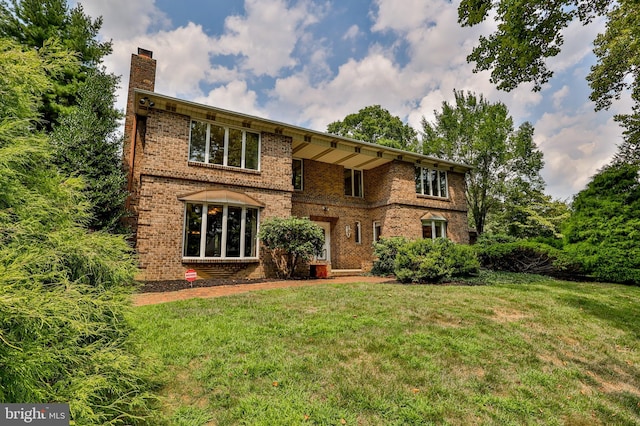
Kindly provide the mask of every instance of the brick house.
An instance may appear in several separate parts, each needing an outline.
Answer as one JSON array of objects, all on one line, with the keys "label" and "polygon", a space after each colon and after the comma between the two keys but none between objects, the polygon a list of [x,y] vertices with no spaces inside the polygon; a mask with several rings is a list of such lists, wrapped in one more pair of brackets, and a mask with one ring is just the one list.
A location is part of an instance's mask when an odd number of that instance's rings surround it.
[{"label": "brick house", "polygon": [[186,269],[196,269],[199,277],[256,278],[273,276],[274,270],[266,250],[260,248],[257,236],[260,222],[270,217],[307,216],[325,230],[326,240],[324,252],[314,263],[324,264],[335,273],[368,271],[372,263],[372,242],[381,236],[404,236],[412,239],[445,237],[459,243],[470,242],[463,182],[469,166],[368,143],[174,98],[154,92],[156,64],[150,51],[140,49],[132,55],[126,116],[123,161],[128,174],[130,197],[127,203],[139,259],[141,280],[182,280]]}]

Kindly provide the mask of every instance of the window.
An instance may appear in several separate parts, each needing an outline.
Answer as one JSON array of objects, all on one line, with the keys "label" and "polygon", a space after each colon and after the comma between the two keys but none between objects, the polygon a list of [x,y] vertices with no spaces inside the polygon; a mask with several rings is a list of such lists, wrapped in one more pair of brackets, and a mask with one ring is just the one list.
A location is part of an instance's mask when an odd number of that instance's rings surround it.
[{"label": "window", "polygon": [[416,194],[445,198],[448,198],[448,190],[447,173],[443,171],[416,166],[415,171],[415,178]]},{"label": "window", "polygon": [[294,158],[292,161],[292,183],[295,190],[303,190],[303,160]]},{"label": "window", "polygon": [[373,224],[373,241],[375,242],[379,241],[379,240],[381,236],[381,223],[378,221],[374,221]]},{"label": "window", "polygon": [[186,203],[186,210],[184,232],[184,257],[207,258],[257,258],[258,209],[254,208],[219,204],[193,203]]},{"label": "window", "polygon": [[360,221],[356,221],[355,224],[355,233],[354,237],[356,245],[357,244],[361,244],[362,240],[361,229],[361,223]]},{"label": "window", "polygon": [[255,170],[259,170],[260,137],[258,133],[201,122],[193,120],[191,124],[189,160],[199,162]]},{"label": "window", "polygon": [[359,170],[344,168],[344,193],[346,196],[363,197],[363,174],[361,170]]},{"label": "window", "polygon": [[422,220],[422,235],[424,239],[446,238],[446,220]]}]

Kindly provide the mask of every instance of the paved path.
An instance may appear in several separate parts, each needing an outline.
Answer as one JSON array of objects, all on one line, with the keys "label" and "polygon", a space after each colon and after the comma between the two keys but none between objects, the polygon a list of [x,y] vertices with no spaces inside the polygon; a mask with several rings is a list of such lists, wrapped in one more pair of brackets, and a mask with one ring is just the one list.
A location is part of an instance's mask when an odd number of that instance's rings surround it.
[{"label": "paved path", "polygon": [[397,282],[392,278],[369,276],[350,276],[346,277],[338,277],[326,279],[302,280],[273,281],[251,284],[226,285],[207,287],[199,287],[169,292],[147,293],[143,293],[135,294],[133,302],[134,306],[148,305],[195,298],[213,298],[259,290],[266,290],[282,288],[304,287],[325,284],[341,284],[361,282],[372,283],[380,283]]}]

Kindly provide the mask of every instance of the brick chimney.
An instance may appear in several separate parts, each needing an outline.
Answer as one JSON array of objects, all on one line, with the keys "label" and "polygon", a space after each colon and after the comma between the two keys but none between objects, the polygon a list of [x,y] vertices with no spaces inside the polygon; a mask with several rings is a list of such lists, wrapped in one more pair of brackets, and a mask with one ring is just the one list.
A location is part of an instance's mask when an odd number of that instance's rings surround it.
[{"label": "brick chimney", "polygon": [[146,117],[138,116],[135,112],[135,100],[134,89],[141,89],[154,92],[156,69],[156,61],[152,57],[152,52],[138,47],[138,53],[131,56],[131,62],[127,104],[125,118],[123,153],[123,165],[127,178],[127,188],[129,195],[126,201],[126,208],[131,214],[125,221],[129,226],[135,238],[137,231],[137,223],[138,187],[140,175],[134,166],[142,160],[144,136],[146,129]]},{"label": "brick chimney", "polygon": [[138,48],[138,53],[131,56],[131,61],[127,103],[125,119],[123,153],[123,159],[125,170],[131,180],[131,173],[133,166],[135,144],[131,142],[136,141],[136,127],[135,106],[133,103],[135,99],[134,94],[134,89],[142,89],[150,91],[154,91],[155,86],[156,64],[156,60],[152,58],[153,52],[149,50]]}]

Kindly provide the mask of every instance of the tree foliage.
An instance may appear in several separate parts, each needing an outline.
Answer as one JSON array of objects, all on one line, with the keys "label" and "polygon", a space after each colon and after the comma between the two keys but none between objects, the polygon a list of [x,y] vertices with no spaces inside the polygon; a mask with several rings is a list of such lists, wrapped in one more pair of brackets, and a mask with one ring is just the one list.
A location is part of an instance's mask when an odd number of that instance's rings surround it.
[{"label": "tree foliage", "polygon": [[63,116],[59,125],[55,127],[52,136],[53,145],[56,152],[55,162],[64,174],[81,176],[85,182],[85,193],[92,206],[92,216],[89,223],[89,228],[105,230],[111,232],[122,229],[121,218],[125,215],[124,205],[127,194],[125,189],[126,177],[121,166],[122,135],[118,131],[121,114],[113,108],[116,88],[119,79],[115,76],[99,70],[90,70],[87,74],[87,79],[78,91],[77,100],[78,105],[73,107],[68,115]]},{"label": "tree foliage", "polygon": [[357,113],[347,115],[343,120],[330,123],[327,128],[326,132],[371,143],[375,143],[394,148],[415,151],[417,146],[417,134],[415,130],[407,124],[403,123],[399,117],[391,115],[391,113],[379,105],[374,105],[363,108]]},{"label": "tree foliage", "polygon": [[595,175],[585,189],[578,193],[573,200],[571,216],[564,227],[565,250],[583,264],[585,269],[599,280],[640,284],[640,188],[639,165],[621,163],[608,166]]},{"label": "tree foliage", "polygon": [[561,0],[553,2],[542,0],[502,0],[495,2],[488,0],[461,0],[458,11],[458,22],[464,26],[473,26],[489,18],[497,22],[497,30],[488,37],[481,36],[478,44],[467,58],[469,62],[475,62],[475,71],[491,70],[491,80],[499,89],[511,90],[524,82],[534,82],[533,89],[537,91],[551,78],[554,72],[547,67],[546,59],[556,56],[560,52],[564,40],[562,32],[571,22],[577,20],[586,25],[598,17],[605,17],[607,24],[604,33],[599,34],[594,41],[594,51],[597,61],[587,78],[592,91],[590,97],[598,110],[609,108],[613,100],[618,100],[623,91],[630,90],[634,104],[632,113],[615,117],[625,129],[625,137],[640,137],[640,17],[640,3],[636,0]]},{"label": "tree foliage", "polygon": [[260,225],[259,237],[266,248],[270,250],[271,256],[276,265],[279,275],[284,278],[291,278],[297,266],[302,262],[311,260],[313,256],[320,255],[325,239],[322,228],[306,218],[291,217],[285,218],[274,217],[266,220]]},{"label": "tree foliage", "polygon": [[539,173],[544,165],[542,155],[533,142],[533,127],[528,123],[524,123],[514,131],[513,122],[505,105],[501,103],[492,104],[470,92],[465,95],[462,91],[454,91],[455,105],[444,101],[440,112],[436,111],[434,122],[430,123],[423,118],[423,153],[450,160],[467,164],[474,168],[467,174],[465,194],[473,222],[478,233],[484,232],[487,218],[490,213],[497,212],[506,200],[514,203],[518,200],[509,197],[527,190],[541,192],[545,185]]},{"label": "tree foliage", "polygon": [[0,399],[4,402],[69,403],[72,420],[77,424],[157,424],[159,419],[154,408],[156,403],[148,360],[141,358],[130,338],[131,327],[126,319],[135,264],[130,248],[123,238],[99,232],[89,232],[84,225],[89,219],[88,204],[81,190],[83,182],[77,178],[63,176],[49,166],[53,153],[47,136],[36,129],[38,104],[54,84],[47,76],[54,75],[75,59],[59,45],[46,43],[46,49],[25,51],[15,42],[0,38],[0,100],[2,107],[0,111]]},{"label": "tree foliage", "polygon": [[102,18],[92,19],[85,14],[80,3],[70,10],[65,0],[1,0],[0,5],[0,37],[11,38],[23,46],[39,50],[52,40],[58,42],[67,50],[74,53],[79,61],[67,61],[65,66],[50,76],[54,83],[52,90],[43,95],[43,102],[40,107],[43,114],[41,124],[50,130],[58,123],[60,116],[69,112],[69,108],[77,104],[76,99],[78,90],[87,77],[87,71],[97,67],[101,62],[103,57],[112,51],[111,42],[101,42],[96,39],[102,24]]}]

